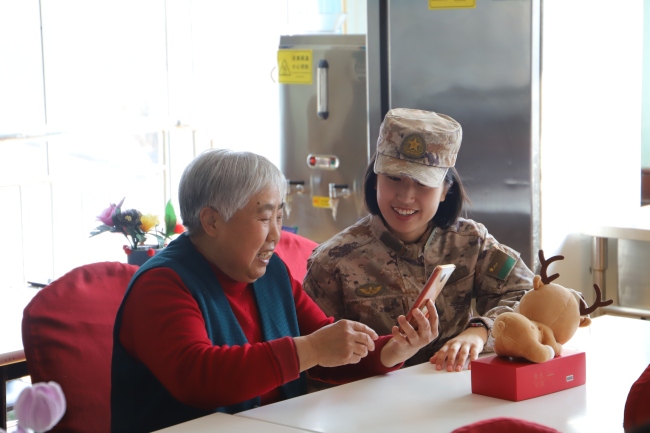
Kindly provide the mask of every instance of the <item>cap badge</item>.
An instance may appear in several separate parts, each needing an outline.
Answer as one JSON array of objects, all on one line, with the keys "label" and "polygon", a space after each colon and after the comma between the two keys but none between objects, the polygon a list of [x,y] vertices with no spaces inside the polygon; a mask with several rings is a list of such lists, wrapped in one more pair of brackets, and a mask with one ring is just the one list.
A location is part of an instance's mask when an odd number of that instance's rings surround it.
[{"label": "cap badge", "polygon": [[425,153],[426,149],[425,142],[423,138],[420,134],[411,134],[404,138],[400,146],[400,153],[406,157],[412,159],[418,159],[423,157]]},{"label": "cap badge", "polygon": [[362,297],[373,297],[378,295],[382,292],[384,287],[378,284],[374,284],[365,284],[358,287],[355,291],[356,295]]}]

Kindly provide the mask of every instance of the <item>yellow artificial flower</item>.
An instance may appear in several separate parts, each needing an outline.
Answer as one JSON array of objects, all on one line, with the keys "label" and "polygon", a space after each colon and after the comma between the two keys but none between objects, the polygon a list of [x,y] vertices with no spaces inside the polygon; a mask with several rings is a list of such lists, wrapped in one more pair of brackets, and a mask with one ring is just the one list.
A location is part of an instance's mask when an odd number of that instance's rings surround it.
[{"label": "yellow artificial flower", "polygon": [[149,232],[152,228],[158,225],[159,225],[159,220],[157,216],[150,214],[146,214],[148,215],[143,215],[141,218],[141,222],[140,229],[145,233]]}]

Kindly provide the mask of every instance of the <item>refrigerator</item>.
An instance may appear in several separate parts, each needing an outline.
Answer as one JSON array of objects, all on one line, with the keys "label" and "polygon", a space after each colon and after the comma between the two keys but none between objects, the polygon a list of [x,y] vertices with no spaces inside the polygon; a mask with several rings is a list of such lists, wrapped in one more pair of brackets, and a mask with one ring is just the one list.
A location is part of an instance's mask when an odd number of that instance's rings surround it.
[{"label": "refrigerator", "polygon": [[415,108],[447,114],[458,121],[463,129],[463,138],[456,166],[470,197],[467,216],[484,224],[497,240],[517,250],[531,270],[537,268],[537,253],[540,243],[540,169],[539,165],[540,89],[540,38],[541,2],[536,0],[367,0],[368,29],[367,34],[368,140],[369,154],[375,151],[379,127],[384,114],[391,108]]},{"label": "refrigerator", "polygon": [[288,191],[285,201],[284,228],[320,243],[328,239],[366,215],[362,194],[363,174],[369,158],[367,127],[366,35],[326,34],[281,35],[278,50],[277,72],[279,87],[280,122],[280,167],[288,182]]}]

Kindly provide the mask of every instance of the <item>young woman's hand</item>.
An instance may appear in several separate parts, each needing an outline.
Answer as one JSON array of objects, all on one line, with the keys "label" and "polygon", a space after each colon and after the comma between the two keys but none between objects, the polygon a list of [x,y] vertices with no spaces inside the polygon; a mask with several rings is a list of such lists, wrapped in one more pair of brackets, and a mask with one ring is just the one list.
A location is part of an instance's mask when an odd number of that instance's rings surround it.
[{"label": "young woman's hand", "polygon": [[487,331],[484,327],[474,327],[467,329],[454,338],[446,342],[444,346],[430,358],[430,362],[436,365],[436,370],[442,370],[446,362],[446,368],[449,372],[454,371],[458,372],[462,370],[469,357],[470,363],[467,368],[471,369],[471,361],[477,359],[478,355],[483,349],[484,345],[488,338]]},{"label": "young woman's hand", "polygon": [[300,366],[300,372],[317,365],[328,367],[333,367],[341,365],[357,363],[376,347],[374,342],[378,337],[377,333],[369,327],[361,323],[347,320],[341,320],[316,331],[309,335],[294,338]]},{"label": "young woman's hand", "polygon": [[412,327],[403,315],[398,317],[399,327],[395,325],[392,329],[393,339],[386,344],[382,350],[380,358],[383,365],[387,367],[391,367],[410,358],[414,355],[423,347],[430,343],[438,337],[438,315],[434,304],[431,300],[427,300],[426,306],[429,313],[428,320],[425,316],[419,309],[415,310],[413,315],[417,323],[417,330]]}]

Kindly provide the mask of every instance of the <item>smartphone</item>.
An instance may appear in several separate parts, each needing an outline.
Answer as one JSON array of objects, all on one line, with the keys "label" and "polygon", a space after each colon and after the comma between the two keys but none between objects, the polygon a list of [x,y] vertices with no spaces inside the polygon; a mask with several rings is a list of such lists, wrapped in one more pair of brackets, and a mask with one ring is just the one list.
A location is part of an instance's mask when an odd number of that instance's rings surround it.
[{"label": "smartphone", "polygon": [[420,309],[427,319],[429,316],[426,305],[427,300],[431,299],[434,302],[451,275],[455,269],[455,264],[446,264],[444,265],[438,265],[434,270],[428,280],[423,289],[406,316],[406,320],[410,323],[413,328],[417,330],[417,322],[413,315],[414,309]]}]

